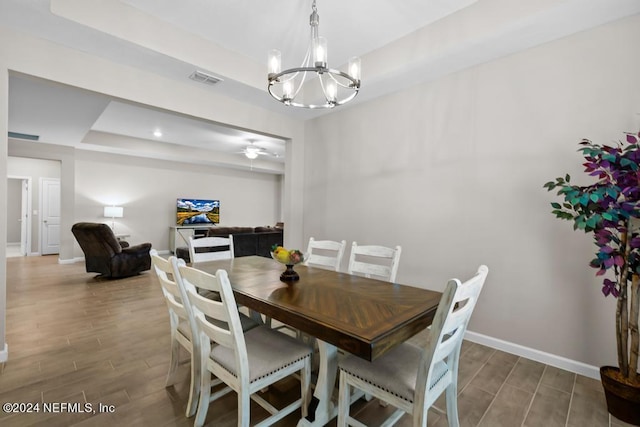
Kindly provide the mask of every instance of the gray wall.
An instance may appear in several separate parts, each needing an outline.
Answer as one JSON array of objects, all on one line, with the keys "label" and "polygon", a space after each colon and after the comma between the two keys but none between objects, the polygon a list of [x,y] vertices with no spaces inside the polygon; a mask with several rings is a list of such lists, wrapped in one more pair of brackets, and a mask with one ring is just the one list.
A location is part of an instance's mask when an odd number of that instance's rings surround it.
[{"label": "gray wall", "polygon": [[[75,190],[75,221],[84,221],[111,223],[111,219],[103,218],[103,207],[107,205],[124,206],[124,217],[115,220],[116,233],[129,234],[131,244],[150,242],[158,251],[169,250],[169,227],[176,224],[176,199],[180,197],[211,199],[218,199],[221,203],[221,226],[253,226],[274,225],[281,217],[281,177],[275,175],[188,164],[82,151],[76,151]],[[75,244],[74,257],[83,256],[80,248]]]},{"label": "gray wall", "polygon": [[568,172],[579,182],[590,181],[583,175],[577,143],[584,137],[607,143],[624,138],[623,132],[640,130],[640,78],[640,57],[632,40],[640,40],[640,16],[635,16],[466,70],[425,84],[306,123],[304,236],[314,238],[355,241],[362,244],[403,245],[397,281],[441,291],[450,277],[468,278],[482,262],[489,266],[490,274],[468,329],[494,338],[592,365],[615,364],[614,320],[615,300],[601,296],[601,281],[588,264],[595,250],[590,236],[572,230],[571,224],[553,218],[549,204],[556,197],[542,188],[544,183]]},{"label": "gray wall", "polygon": [[22,179],[8,179],[7,184],[7,213],[6,217],[7,231],[7,244],[19,244],[21,241],[21,224],[19,220],[21,216],[22,188]]}]

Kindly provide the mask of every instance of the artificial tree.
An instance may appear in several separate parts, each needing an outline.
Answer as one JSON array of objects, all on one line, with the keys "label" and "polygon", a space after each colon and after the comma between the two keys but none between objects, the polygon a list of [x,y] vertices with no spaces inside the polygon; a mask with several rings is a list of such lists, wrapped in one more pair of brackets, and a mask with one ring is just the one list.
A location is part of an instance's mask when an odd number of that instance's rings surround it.
[{"label": "artificial tree", "polygon": [[603,278],[603,295],[617,298],[616,319],[616,333],[619,375],[618,380],[635,387],[640,387],[640,376],[638,372],[639,334],[638,330],[640,303],[640,235],[635,223],[640,216],[640,134],[626,133],[626,140],[613,145],[599,145],[585,139],[581,141],[579,150],[586,161],[583,165],[587,174],[597,180],[594,184],[583,186],[573,185],[568,174],[544,185],[548,191],[558,189],[557,194],[563,198],[563,203],[552,202],[553,213],[558,218],[573,221],[574,229],[592,233],[597,248],[596,256],[589,264],[597,270],[596,275],[601,276],[613,271],[614,279]]}]

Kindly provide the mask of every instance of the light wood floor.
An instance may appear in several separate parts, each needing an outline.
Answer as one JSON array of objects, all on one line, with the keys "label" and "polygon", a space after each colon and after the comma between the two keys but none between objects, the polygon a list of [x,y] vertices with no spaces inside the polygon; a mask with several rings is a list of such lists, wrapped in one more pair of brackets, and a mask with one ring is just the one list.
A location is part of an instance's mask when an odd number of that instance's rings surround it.
[{"label": "light wood floor", "polygon": [[[56,256],[7,258],[7,339],[10,356],[0,375],[0,402],[40,403],[40,414],[8,414],[0,411],[0,426],[189,426],[194,421],[184,417],[187,394],[187,369],[183,381],[165,389],[169,350],[169,325],[166,307],[155,277],[148,272],[136,277],[114,281],[96,280],[93,274],[84,272],[84,264],[58,265]],[[608,416],[600,382],[473,343],[465,342],[461,355],[459,409],[461,426],[542,426],[622,426],[627,425]],[[207,422],[209,426],[231,427],[236,425],[237,402],[233,393],[210,406]],[[375,401],[357,401],[351,409],[362,421],[374,426],[391,408],[384,408]],[[90,403],[97,413],[43,413],[43,403]],[[271,388],[267,395],[272,400],[286,402],[298,393],[297,385],[290,381]],[[430,411],[429,426],[446,426],[446,416],[436,408],[444,409],[442,398]],[[265,416],[259,407],[252,407],[252,421],[257,421]],[[295,426],[298,415],[294,414],[277,426]],[[99,405],[112,405],[114,412],[99,413]],[[412,425],[406,416],[397,425],[404,427]]]}]

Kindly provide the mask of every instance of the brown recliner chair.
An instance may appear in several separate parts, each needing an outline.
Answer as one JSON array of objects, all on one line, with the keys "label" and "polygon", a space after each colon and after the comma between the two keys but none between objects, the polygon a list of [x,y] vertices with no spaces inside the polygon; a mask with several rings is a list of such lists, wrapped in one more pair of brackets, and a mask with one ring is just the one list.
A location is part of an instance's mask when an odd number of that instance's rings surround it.
[{"label": "brown recliner chair", "polygon": [[97,223],[80,222],[72,225],[72,232],[77,240],[85,255],[86,271],[99,273],[106,278],[121,278],[135,275],[150,269],[151,265],[150,251],[151,243],[145,243],[134,246],[130,246],[124,242],[118,242],[111,228],[107,224]]}]

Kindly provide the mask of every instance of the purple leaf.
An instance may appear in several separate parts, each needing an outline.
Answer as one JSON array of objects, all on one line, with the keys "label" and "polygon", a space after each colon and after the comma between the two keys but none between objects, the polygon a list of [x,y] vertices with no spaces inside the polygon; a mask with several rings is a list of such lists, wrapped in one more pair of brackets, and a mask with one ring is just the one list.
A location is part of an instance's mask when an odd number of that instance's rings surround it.
[{"label": "purple leaf", "polygon": [[602,291],[605,296],[607,296],[610,294],[616,297],[619,293],[617,289],[616,283],[609,279],[604,279],[603,284]]}]

